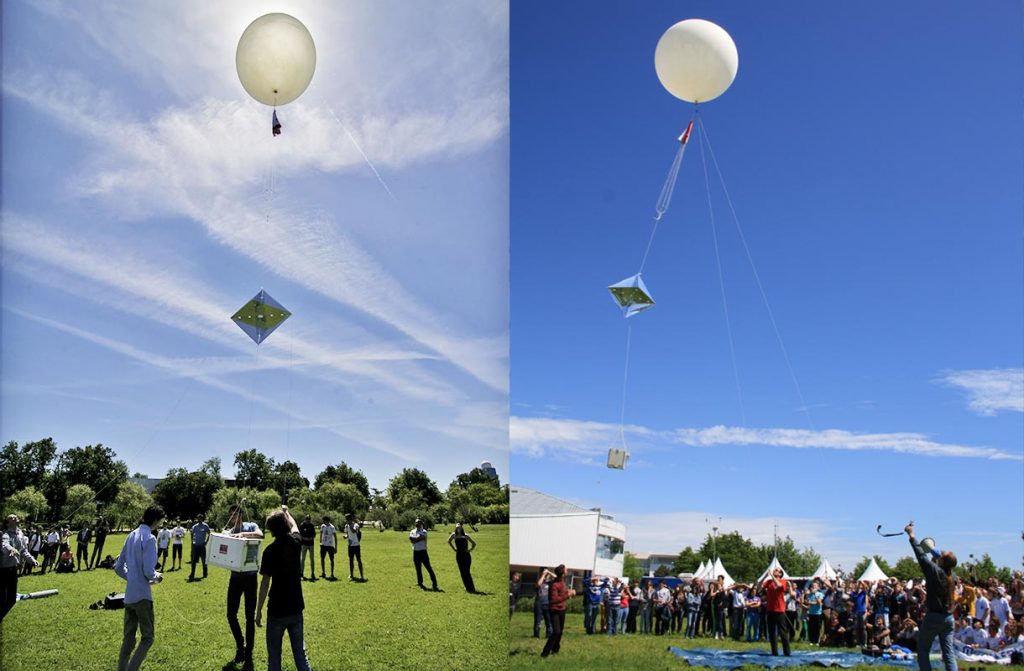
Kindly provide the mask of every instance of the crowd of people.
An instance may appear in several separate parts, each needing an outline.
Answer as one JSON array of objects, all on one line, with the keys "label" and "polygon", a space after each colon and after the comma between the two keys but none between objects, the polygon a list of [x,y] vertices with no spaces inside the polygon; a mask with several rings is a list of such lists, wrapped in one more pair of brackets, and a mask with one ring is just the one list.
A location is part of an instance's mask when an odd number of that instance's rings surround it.
[{"label": "crowd of people", "polygon": [[[801,641],[810,645],[860,649],[866,652],[883,650],[894,644],[917,652],[922,628],[930,613],[952,618],[952,638],[980,649],[999,650],[1024,641],[1024,580],[1018,571],[1006,585],[993,578],[978,581],[969,570],[962,576],[950,575],[954,584],[951,611],[945,610],[944,602],[929,602],[927,580],[865,580],[816,578],[798,583],[785,579],[778,568],[761,583],[725,583],[724,575],[715,580],[690,579],[670,588],[665,580],[646,580],[630,585],[623,579],[593,577],[579,590],[583,600],[583,628],[587,634],[703,637],[751,642],[769,641],[774,654],[779,641],[788,655],[790,642]],[[543,568],[535,586],[533,637],[550,639],[561,626],[550,598],[558,579],[555,573]],[[519,574],[511,580],[510,594],[519,595]],[[510,612],[514,609],[515,598],[511,599]]]},{"label": "crowd of people", "polygon": [[[110,527],[102,516],[93,524],[86,524],[75,534],[78,565],[71,554],[72,531],[65,525],[54,525],[45,534],[37,524],[20,528],[17,515],[8,516],[0,537],[0,622],[12,608],[17,597],[17,580],[39,566],[40,575],[50,570],[65,572],[110,568],[128,583],[124,593],[124,637],[118,664],[118,671],[136,671],[142,664],[155,637],[152,586],[163,581],[164,573],[182,569],[186,535],[191,541],[189,582],[208,577],[207,552],[213,532],[202,514],[193,522],[165,522],[162,507],[148,506],[138,527],[128,534],[117,558],[108,555],[99,561]],[[301,524],[296,523],[285,506],[269,515],[264,524],[275,540],[264,550],[257,569],[231,571],[227,594],[227,620],[236,645],[235,664],[242,664],[243,671],[252,671],[255,628],[261,625],[263,609],[267,603],[267,646],[270,671],[281,669],[281,642],[287,631],[296,668],[301,671],[310,669],[304,642],[302,580],[316,581],[314,546],[319,531],[321,579],[334,580],[334,559],[339,535],[330,517],[324,516],[318,528],[307,514]],[[440,591],[427,549],[428,530],[419,518],[409,534],[418,586],[425,590],[423,570],[429,575],[433,591]],[[467,593],[477,593],[471,573],[472,553],[477,545],[459,522],[448,538]],[[361,552],[362,526],[350,512],[340,532],[348,547],[350,581],[366,582]],[[246,521],[242,505],[231,505],[223,534],[260,541],[264,533],[256,522]],[[310,576],[305,578],[306,556],[310,561]],[[240,607],[244,615],[244,632],[238,616]],[[198,566],[202,566],[202,578],[195,577]],[[95,542],[90,559],[89,543]],[[330,577],[325,572],[330,561]]]}]

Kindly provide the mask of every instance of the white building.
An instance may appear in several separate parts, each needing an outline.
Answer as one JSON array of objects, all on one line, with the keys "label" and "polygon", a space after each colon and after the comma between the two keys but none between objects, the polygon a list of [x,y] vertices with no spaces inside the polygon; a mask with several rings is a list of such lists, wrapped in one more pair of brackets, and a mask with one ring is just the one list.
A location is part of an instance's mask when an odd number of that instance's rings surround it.
[{"label": "white building", "polygon": [[549,495],[531,489],[512,485],[510,489],[510,570],[522,572],[525,576],[536,573],[538,567],[551,567],[563,564],[575,574],[591,573],[602,576],[622,576],[626,535],[624,525],[601,513],[599,509],[589,510]]}]

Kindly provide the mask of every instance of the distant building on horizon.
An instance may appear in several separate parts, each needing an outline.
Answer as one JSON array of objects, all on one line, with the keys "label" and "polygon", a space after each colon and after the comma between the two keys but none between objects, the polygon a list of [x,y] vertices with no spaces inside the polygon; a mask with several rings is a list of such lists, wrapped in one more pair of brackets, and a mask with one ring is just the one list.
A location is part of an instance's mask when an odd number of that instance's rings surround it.
[{"label": "distant building on horizon", "polygon": [[479,467],[482,471],[490,477],[495,479],[499,478],[498,477],[497,471],[489,461],[482,461]]},{"label": "distant building on horizon", "polygon": [[535,580],[540,567],[553,567],[563,563],[572,575],[585,577],[591,575],[622,577],[623,573],[626,533],[625,525],[604,514],[598,509],[586,509],[553,496],[528,488],[511,485],[510,490],[510,532],[509,553],[510,571],[522,572],[524,581]]}]

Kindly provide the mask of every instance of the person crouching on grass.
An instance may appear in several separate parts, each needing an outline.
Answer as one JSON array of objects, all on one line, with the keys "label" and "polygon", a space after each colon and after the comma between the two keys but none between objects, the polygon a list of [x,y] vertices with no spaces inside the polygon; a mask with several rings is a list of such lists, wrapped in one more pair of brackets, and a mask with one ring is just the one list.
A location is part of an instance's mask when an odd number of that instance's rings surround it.
[{"label": "person crouching on grass", "polygon": [[[243,663],[243,671],[253,671],[252,651],[254,646],[255,628],[254,620],[257,590],[257,571],[232,571],[230,575],[227,596],[227,615],[229,626],[235,641],[236,649],[235,663]],[[229,507],[228,525],[224,532],[236,537],[261,540],[264,535],[257,524],[243,521],[241,505],[236,504]],[[238,609],[244,595],[245,634],[244,638],[238,619]]]},{"label": "person crouching on grass", "polygon": [[303,635],[303,620],[302,571],[300,561],[300,536],[298,527],[286,508],[282,507],[267,518],[266,527],[275,540],[264,550],[260,572],[262,576],[256,613],[256,625],[261,626],[263,606],[269,594],[269,599],[266,635],[268,659],[268,671],[281,671],[282,640],[284,632],[288,631],[293,657],[297,671],[312,671],[307,657]]}]

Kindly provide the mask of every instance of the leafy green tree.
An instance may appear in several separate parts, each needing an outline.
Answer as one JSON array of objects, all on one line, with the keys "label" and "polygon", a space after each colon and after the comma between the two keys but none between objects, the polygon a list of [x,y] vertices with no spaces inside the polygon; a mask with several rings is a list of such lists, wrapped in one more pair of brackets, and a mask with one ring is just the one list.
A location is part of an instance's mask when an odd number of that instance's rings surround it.
[{"label": "leafy green tree", "polygon": [[328,481],[315,491],[314,499],[318,509],[324,514],[334,513],[334,516],[343,515],[350,512],[355,514],[357,518],[362,519],[368,507],[368,501],[355,485],[333,481]]},{"label": "leafy green tree", "polygon": [[3,514],[17,514],[21,520],[37,521],[47,511],[48,503],[44,494],[34,486],[29,486],[12,494],[4,503]]},{"label": "leafy green tree", "polygon": [[660,565],[654,572],[654,577],[673,577],[672,569],[666,565]]},{"label": "leafy green tree", "polygon": [[140,520],[145,509],[154,501],[148,492],[139,483],[125,482],[120,485],[117,495],[111,505],[104,509],[104,515],[109,524],[116,529],[134,526]]},{"label": "leafy green tree", "polygon": [[625,552],[623,566],[623,576],[629,578],[630,583],[634,585],[638,583],[643,574],[642,567],[634,554],[630,552]]},{"label": "leafy green tree", "polygon": [[902,580],[909,580],[918,578],[922,575],[922,571],[918,562],[915,558],[908,556],[904,556],[898,560],[892,569],[891,575]]},{"label": "leafy green tree", "polygon": [[500,488],[500,483],[498,478],[491,476],[481,468],[477,467],[468,472],[457,475],[448,488],[456,487],[467,488],[474,484],[485,484],[494,486]]},{"label": "leafy green tree", "polygon": [[755,580],[761,573],[771,559],[765,560],[759,550],[752,541],[744,537],[737,531],[726,533],[718,535],[716,540],[711,534],[707,535],[698,552],[700,557],[707,559],[713,558],[717,548],[717,555],[733,578],[742,582],[749,582]]},{"label": "leafy green tree", "polygon": [[320,489],[326,482],[336,482],[344,484],[350,484],[356,487],[363,497],[370,501],[371,493],[367,479],[363,473],[349,466],[344,462],[340,462],[337,466],[329,465],[315,477],[314,484],[314,489]]},{"label": "leafy green tree", "polygon": [[97,502],[101,505],[107,505],[115,499],[120,484],[128,479],[128,469],[126,463],[116,459],[116,453],[111,449],[100,444],[71,448],[58,457],[59,467],[65,481],[69,486],[78,484],[87,485],[94,491]]},{"label": "leafy green tree", "polygon": [[407,468],[390,480],[387,492],[390,506],[407,510],[428,508],[441,502],[443,497],[436,484],[422,470]]},{"label": "leafy green tree", "polygon": [[153,500],[163,507],[167,516],[179,519],[191,519],[200,514],[205,514],[212,505],[214,494],[224,485],[220,473],[220,459],[212,458],[205,462],[198,471],[190,472],[183,468],[169,469],[166,478],[159,483],[153,493]]},{"label": "leafy green tree", "polygon": [[980,559],[975,559],[971,555],[963,568],[964,568],[969,576],[977,580],[986,581],[991,578],[994,577],[1004,583],[1009,583],[1012,579],[1012,571],[1007,567],[997,567],[988,553],[984,553]]},{"label": "leafy green tree", "polygon": [[68,490],[64,505],[61,511],[61,518],[68,521],[75,528],[80,528],[84,522],[90,522],[95,516],[97,510],[95,492],[86,484],[74,484]]},{"label": "leafy green tree", "polygon": [[290,461],[285,461],[275,465],[273,478],[274,488],[278,493],[279,497],[287,501],[287,495],[289,491],[295,488],[299,488],[308,489],[310,483],[308,479],[302,476],[300,467],[296,462]]},{"label": "leafy green tree", "polygon": [[235,479],[237,487],[245,487],[258,490],[270,489],[274,484],[274,460],[268,457],[255,449],[251,449],[234,454],[234,464],[236,471]]},{"label": "leafy green tree", "polygon": [[[864,556],[854,567],[849,574],[852,579],[858,579],[870,563],[870,557]],[[874,555],[874,558],[879,567],[887,576],[893,574],[893,569],[884,558],[878,555]]]},{"label": "leafy green tree", "polygon": [[243,504],[246,521],[253,521],[263,528],[266,517],[281,506],[281,496],[277,491],[270,489],[260,491],[250,488],[222,487],[215,492],[211,506],[207,514],[208,522],[211,526],[219,528],[228,523],[228,510],[232,504]]},{"label": "leafy green tree", "polygon": [[812,548],[798,549],[792,539],[788,536],[771,545],[763,545],[758,548],[763,565],[757,575],[752,576],[751,580],[758,578],[771,561],[772,557],[777,556],[780,563],[788,574],[798,576],[810,576],[821,562],[821,558]]},{"label": "leafy green tree", "polygon": [[693,550],[691,546],[686,546],[679,554],[674,561],[672,570],[674,575],[682,573],[694,573],[699,568],[702,558],[698,552]]},{"label": "leafy green tree", "polygon": [[51,437],[20,445],[12,440],[0,450],[0,501],[17,491],[30,487],[38,489],[42,489],[49,465],[53,460],[58,448]]}]

